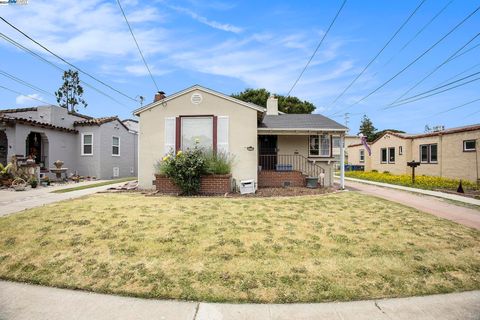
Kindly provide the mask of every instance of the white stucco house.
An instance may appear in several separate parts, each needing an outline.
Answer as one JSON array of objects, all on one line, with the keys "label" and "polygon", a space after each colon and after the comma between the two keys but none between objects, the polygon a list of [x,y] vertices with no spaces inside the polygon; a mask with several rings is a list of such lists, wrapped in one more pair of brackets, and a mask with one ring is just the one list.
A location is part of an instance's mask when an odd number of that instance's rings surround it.
[{"label": "white stucco house", "polygon": [[278,100],[273,97],[269,97],[266,108],[239,100],[219,92],[196,85],[166,97],[162,92],[157,93],[153,102],[134,111],[134,115],[139,117],[139,186],[151,190],[155,176],[155,164],[167,153],[192,147],[192,141],[199,141],[200,146],[218,151],[227,152],[235,158],[232,169],[233,186],[238,186],[242,180],[254,180],[257,187],[276,186],[295,186],[303,184],[306,176],[321,177],[323,185],[328,186],[333,183],[333,170],[336,160],[333,150],[333,136],[339,136],[342,142],[348,128],[320,114],[284,114],[278,111]]},{"label": "white stucco house", "polygon": [[13,155],[20,159],[31,156],[38,164],[42,173],[49,175],[49,168],[54,167],[53,162],[60,160],[64,161],[64,167],[68,168],[67,175],[75,174],[105,179],[133,176],[137,176],[137,165],[138,123],[134,120],[130,119],[124,122],[115,116],[111,117],[95,118],[75,112],[70,112],[64,108],[56,106],[40,106],[36,107],[0,110],[0,163],[7,164]]}]

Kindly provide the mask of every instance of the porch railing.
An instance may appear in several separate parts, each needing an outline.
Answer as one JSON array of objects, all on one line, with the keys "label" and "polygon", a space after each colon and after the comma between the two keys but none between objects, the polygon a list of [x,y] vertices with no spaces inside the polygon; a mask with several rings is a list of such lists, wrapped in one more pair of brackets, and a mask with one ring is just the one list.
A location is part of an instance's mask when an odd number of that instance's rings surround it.
[{"label": "porch railing", "polygon": [[297,154],[287,155],[259,155],[259,170],[291,171],[299,171],[308,176],[313,177],[319,177],[321,173],[325,173],[325,169],[307,158],[301,155]]}]

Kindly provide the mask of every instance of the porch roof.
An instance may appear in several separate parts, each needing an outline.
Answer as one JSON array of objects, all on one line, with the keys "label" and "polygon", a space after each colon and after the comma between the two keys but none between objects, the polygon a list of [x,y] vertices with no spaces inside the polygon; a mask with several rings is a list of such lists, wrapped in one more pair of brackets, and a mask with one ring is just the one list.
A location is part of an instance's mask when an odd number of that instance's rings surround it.
[{"label": "porch roof", "polygon": [[281,114],[277,115],[266,115],[258,127],[258,131],[284,131],[288,132],[295,131],[327,131],[346,132],[348,128],[331,119],[319,114]]}]

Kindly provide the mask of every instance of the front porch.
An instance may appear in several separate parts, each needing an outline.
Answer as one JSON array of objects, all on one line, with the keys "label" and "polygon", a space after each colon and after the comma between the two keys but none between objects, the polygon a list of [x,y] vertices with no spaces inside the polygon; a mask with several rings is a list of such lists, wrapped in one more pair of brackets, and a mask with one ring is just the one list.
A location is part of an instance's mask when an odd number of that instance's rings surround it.
[{"label": "front porch", "polygon": [[275,132],[258,134],[258,187],[305,187],[307,184],[307,178],[314,178],[318,179],[318,183],[317,187],[329,187],[333,185],[333,177],[334,167],[336,160],[333,154],[333,136],[330,132],[318,131],[310,131],[306,132]]}]

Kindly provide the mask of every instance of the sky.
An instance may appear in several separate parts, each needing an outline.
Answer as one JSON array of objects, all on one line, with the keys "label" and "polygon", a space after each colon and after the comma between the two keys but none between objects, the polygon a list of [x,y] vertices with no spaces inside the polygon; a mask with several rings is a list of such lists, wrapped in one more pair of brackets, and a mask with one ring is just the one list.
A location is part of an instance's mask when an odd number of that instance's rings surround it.
[{"label": "sky", "polygon": [[[450,34],[452,29],[480,6],[480,1],[465,0],[397,0],[347,0],[343,9],[300,80],[290,94],[311,102],[317,107],[315,111],[344,124],[347,111],[351,134],[357,134],[362,115],[367,115],[378,129],[397,129],[412,133],[424,132],[426,126],[443,125],[448,128],[480,122],[480,97],[480,81],[475,81],[417,101],[392,108],[387,107],[401,96],[408,98],[470,75],[452,86],[477,78],[480,71],[480,35],[480,9]],[[265,88],[273,93],[286,95],[318,45],[344,0],[304,1],[229,1],[209,0],[150,1],[120,0],[159,89],[168,95],[197,84],[228,94],[237,93],[249,88]],[[87,0],[77,1],[55,0],[45,1],[29,0],[26,5],[0,5],[0,16],[69,62],[122,93],[115,91],[80,72],[88,106],[79,112],[94,116],[117,115],[121,118],[133,118],[132,111],[140,106],[139,96],[145,97],[144,104],[151,102],[157,90],[144,65],[116,1]],[[33,98],[55,104],[54,92],[62,85],[62,71],[7,42],[4,38],[0,38],[0,85],[17,93],[0,88],[0,109],[31,106],[43,104]],[[63,69],[69,68],[66,64],[49,54],[0,20],[0,32]],[[408,22],[370,66],[338,100],[340,94],[377,54],[419,5],[422,4]],[[4,76],[5,72],[34,86],[38,91]],[[426,79],[405,95],[408,90],[427,75]],[[388,83],[370,95],[369,94],[393,77]]]}]

